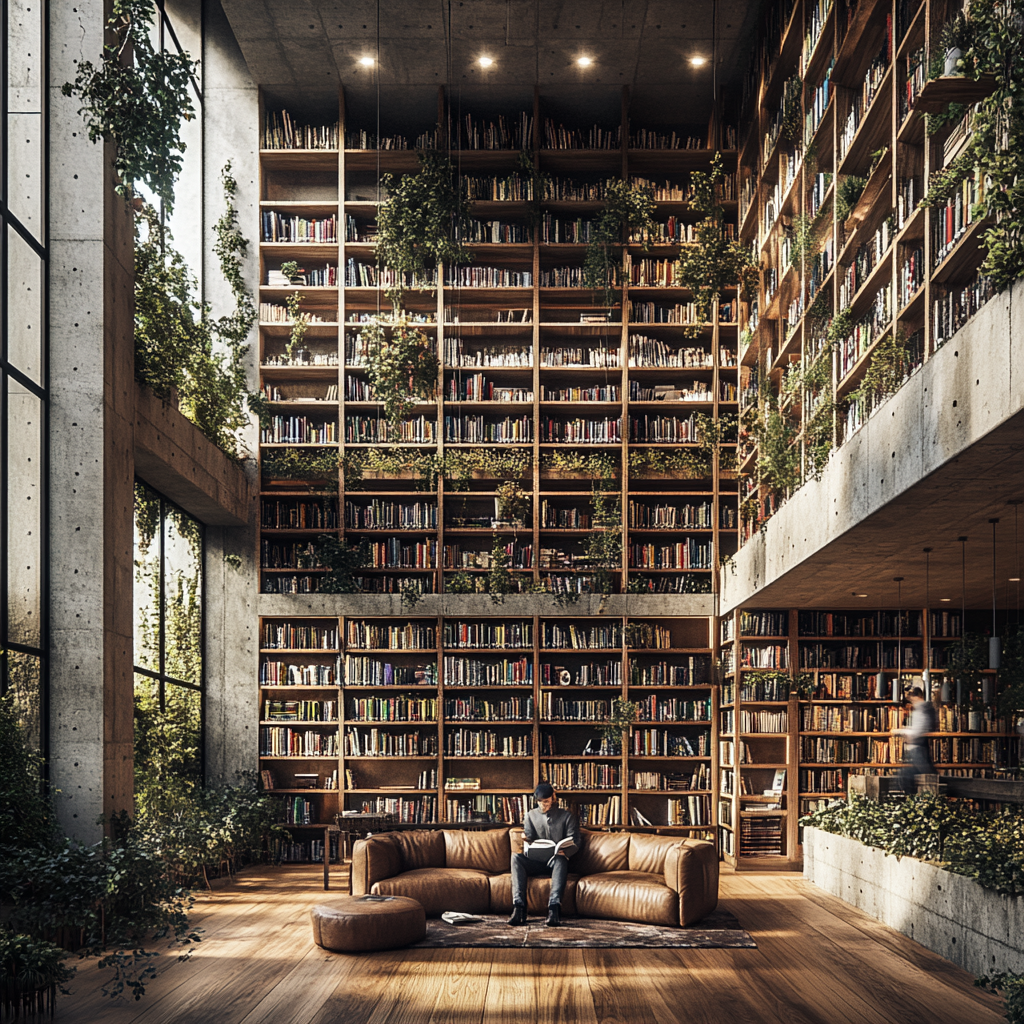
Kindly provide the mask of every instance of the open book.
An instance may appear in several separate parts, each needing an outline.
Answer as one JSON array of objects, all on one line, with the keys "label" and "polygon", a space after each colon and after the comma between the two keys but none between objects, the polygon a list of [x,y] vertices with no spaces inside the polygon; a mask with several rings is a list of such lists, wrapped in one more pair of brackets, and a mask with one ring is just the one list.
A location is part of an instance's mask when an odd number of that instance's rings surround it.
[{"label": "open book", "polygon": [[559,852],[564,850],[566,856],[570,857],[578,850],[571,836],[557,842],[547,839],[539,839],[532,842],[528,841],[524,842],[524,851],[529,859],[546,863]]}]

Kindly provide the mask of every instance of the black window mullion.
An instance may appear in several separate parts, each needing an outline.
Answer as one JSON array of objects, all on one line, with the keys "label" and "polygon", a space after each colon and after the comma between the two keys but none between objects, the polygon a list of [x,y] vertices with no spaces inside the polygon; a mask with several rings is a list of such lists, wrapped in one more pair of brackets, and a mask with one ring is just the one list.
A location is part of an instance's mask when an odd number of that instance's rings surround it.
[{"label": "black window mullion", "polygon": [[166,640],[165,621],[166,606],[165,595],[165,545],[166,507],[162,495],[159,500],[159,571],[158,622],[158,655],[159,677],[159,702],[161,713],[165,712],[165,701],[164,682],[166,675],[166,668],[165,645]]}]

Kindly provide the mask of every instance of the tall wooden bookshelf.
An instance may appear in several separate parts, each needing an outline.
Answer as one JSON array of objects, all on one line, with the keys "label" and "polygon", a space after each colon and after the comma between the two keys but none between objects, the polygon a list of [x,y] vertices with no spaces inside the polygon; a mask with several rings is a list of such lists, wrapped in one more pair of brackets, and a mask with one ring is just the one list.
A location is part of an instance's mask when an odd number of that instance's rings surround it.
[{"label": "tall wooden bookshelf", "polygon": [[[673,284],[671,267],[695,220],[686,203],[691,171],[710,167],[714,127],[682,149],[630,125],[628,90],[619,105],[596,112],[600,138],[585,124],[565,125],[540,90],[527,111],[461,108],[468,117],[440,136],[431,117],[407,138],[409,147],[446,145],[471,198],[473,263],[438,269],[436,288],[405,291],[404,308],[441,357],[436,398],[415,405],[398,440],[381,435],[382,405],[369,386],[359,330],[389,306],[375,263],[374,233],[383,174],[417,171],[419,156],[383,124],[380,140],[346,110],[344,96],[318,122],[336,126],[337,147],[261,149],[260,376],[277,422],[261,443],[261,592],[271,595],[315,593],[324,570],[315,563],[315,540],[324,533],[371,544],[373,559],[360,575],[364,593],[395,594],[411,584],[426,594],[445,593],[455,572],[465,573],[482,591],[495,536],[507,545],[518,590],[586,590],[592,569],[585,555],[595,486],[620,501],[623,549],[612,588],[617,594],[712,594],[718,561],[737,550],[738,506],[734,471],[720,471],[718,455],[699,477],[630,466],[629,452],[696,449],[695,413],[718,418],[738,412],[737,297],[733,288],[693,338],[689,293]],[[570,603],[558,615],[506,615],[483,594],[463,596],[472,614],[381,618],[264,616],[260,627],[309,626],[336,631],[339,647],[311,652],[262,650],[261,730],[261,752],[278,748],[289,724],[275,718],[312,691],[265,666],[317,664],[336,673],[310,700],[337,702],[339,720],[299,725],[335,753],[261,753],[261,764],[295,813],[320,823],[346,810],[388,812],[405,821],[516,820],[536,782],[548,777],[591,824],[714,834],[712,750],[717,742],[717,693],[711,679],[712,627],[709,617],[577,615]],[[273,472],[274,459],[298,449],[344,458],[384,444],[413,454],[520,450],[526,457],[520,484],[530,506],[521,524],[501,518],[495,501],[502,477],[478,468],[467,479],[426,484],[414,470],[324,473],[323,480],[295,482]],[[604,181],[617,178],[650,180],[657,188],[656,238],[627,240],[628,265],[613,305],[580,284],[588,220],[601,208]],[[622,749],[608,748],[596,727],[617,697],[642,703],[642,718]],[[297,291],[314,318],[297,358],[288,359],[286,299]],[[383,631],[431,629],[428,647],[363,646],[360,623]],[[459,645],[452,632],[465,626],[490,630],[522,626],[516,645]],[[550,465],[556,452],[609,457],[607,477]],[[474,130],[491,131],[502,114],[510,135],[489,149],[459,145]],[[272,277],[288,259],[324,276],[297,288]],[[729,180],[725,208],[735,219],[735,140],[722,154]],[[298,822],[295,857],[312,852]],[[436,122],[448,125],[444,92],[439,90]],[[315,788],[302,792],[295,776],[317,775]],[[479,790],[454,789],[458,779],[479,779]],[[281,109],[261,97],[261,120]],[[654,389],[675,391],[678,400],[653,400]],[[387,714],[419,716],[417,721],[378,721]],[[524,151],[539,177],[523,171]]]},{"label": "tall wooden bookshelf", "polygon": [[[296,858],[309,857],[309,837],[302,835],[345,811],[390,815],[405,823],[521,820],[537,781],[550,780],[584,823],[596,827],[638,827],[713,838],[712,781],[718,702],[712,674],[710,620],[621,617],[465,616],[411,617],[265,618],[261,621],[260,755],[265,785],[282,796],[288,825],[296,830]],[[598,729],[615,697],[641,703],[640,720],[623,743],[611,742]]]},{"label": "tall wooden bookshelf", "polygon": [[[926,79],[943,24],[961,8],[954,0],[780,0],[767,10],[760,48],[747,84],[743,123],[748,125],[740,154],[740,236],[756,250],[762,270],[759,298],[745,313],[741,344],[743,410],[757,402],[758,385],[766,383],[795,432],[803,477],[810,473],[807,426],[821,398],[818,389],[795,388],[783,393],[783,378],[792,366],[810,367],[820,356],[831,362],[831,387],[837,402],[830,435],[836,447],[852,435],[871,412],[863,400],[848,401],[863,379],[878,346],[897,331],[906,339],[912,369],[927,360],[990,297],[991,289],[977,274],[984,255],[978,243],[986,222],[971,218],[978,183],[968,182],[969,194],[951,199],[949,208],[918,209],[930,177],[957,158],[968,138],[966,122],[950,123],[929,137],[923,118],[951,101],[971,102],[961,78]],[[763,484],[758,469],[756,444],[749,440],[741,456],[743,500],[750,500],[742,544],[785,497]],[[839,184],[854,175],[867,180],[859,199],[845,219],[838,218],[836,201]],[[854,329],[828,354],[826,335],[831,318],[848,309]],[[813,232],[809,253],[794,262],[789,255],[808,221]]]},{"label": "tall wooden bookshelf", "polygon": [[[723,674],[717,757],[720,783],[717,797],[725,857],[740,867],[786,867],[800,860],[798,817],[847,794],[850,774],[892,774],[899,770],[903,758],[902,739],[895,732],[906,724],[900,698],[912,686],[923,686],[937,705],[938,730],[929,737],[933,761],[940,774],[985,777],[998,770],[1016,767],[1016,734],[994,714],[991,701],[965,710],[957,702],[955,688],[946,683],[946,648],[960,637],[963,628],[961,611],[914,609],[908,611],[855,609],[825,610],[743,609],[719,621],[719,653]],[[777,812],[758,809],[754,799],[745,814],[760,821],[778,814],[780,827],[770,847],[745,853],[740,828],[744,819],[743,775],[752,778],[746,789],[760,791],[769,769],[786,768],[787,776],[781,800],[765,797],[765,801],[782,804]],[[748,726],[757,719],[742,719],[743,711],[786,714],[785,733],[750,732]],[[758,674],[764,670],[788,671],[790,693],[781,679],[778,692],[758,691]],[[982,624],[968,611],[968,628]],[[740,743],[746,743],[746,758],[742,757]]]},{"label": "tall wooden bookshelf", "polygon": [[[630,266],[610,308],[600,292],[578,287],[586,244],[576,240],[599,208],[603,181],[619,177],[652,181],[659,191],[655,220],[683,240],[695,220],[685,200],[691,170],[709,167],[713,149],[632,148],[629,141],[655,143],[630,125],[626,90],[619,111],[603,124],[610,148],[545,148],[545,100],[538,92],[531,112],[505,111],[512,123],[526,118],[527,148],[450,150],[471,196],[475,235],[518,240],[467,242],[475,261],[463,267],[439,267],[437,289],[405,291],[404,307],[441,356],[437,400],[417,403],[395,444],[425,453],[515,448],[528,457],[521,483],[531,509],[521,526],[499,518],[494,505],[499,478],[477,469],[469,481],[439,481],[427,491],[413,473],[340,473],[311,487],[273,476],[272,458],[295,447],[347,456],[378,447],[385,440],[381,404],[369,388],[359,336],[361,322],[390,308],[375,268],[373,235],[382,174],[417,170],[418,154],[405,149],[261,150],[261,171],[261,380],[278,421],[261,446],[264,500],[261,560],[262,593],[314,592],[320,574],[308,545],[324,529],[372,544],[374,563],[364,571],[364,591],[388,593],[412,584],[424,592],[443,593],[446,575],[464,570],[482,590],[495,534],[506,541],[520,589],[585,590],[590,573],[585,556],[593,474],[561,471],[548,463],[554,453],[599,454],[611,459],[611,476],[602,486],[620,499],[623,544],[614,587],[618,593],[711,593],[719,560],[737,550],[738,511],[735,474],[713,465],[699,478],[630,465],[629,454],[697,448],[695,415],[736,416],[738,299],[732,288],[696,338],[689,337],[689,293],[671,282],[681,243],[667,238],[627,245]],[[290,328],[283,302],[295,291],[303,296],[302,310],[315,316],[298,359],[284,355]],[[287,259],[310,271],[335,269],[336,285],[292,288],[266,283]],[[316,237],[328,223],[327,240],[274,242],[274,225],[287,232],[291,218]],[[338,119],[340,139],[368,145],[375,142],[345,120],[344,101],[323,120]],[[729,179],[725,208],[735,218],[735,149],[722,152]],[[532,179],[520,169],[523,151],[543,178]],[[654,400],[654,390],[670,388],[678,401]],[[318,522],[312,528],[302,518],[314,504]]]}]

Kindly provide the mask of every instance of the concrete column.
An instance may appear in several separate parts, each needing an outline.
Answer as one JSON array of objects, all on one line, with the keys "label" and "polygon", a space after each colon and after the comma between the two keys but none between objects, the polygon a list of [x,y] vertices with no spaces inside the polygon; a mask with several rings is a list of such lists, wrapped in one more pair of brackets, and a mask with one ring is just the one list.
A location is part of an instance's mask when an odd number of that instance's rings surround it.
[{"label": "concrete column", "polygon": [[[258,770],[258,620],[257,503],[253,502],[248,528],[219,527],[206,529],[206,632],[205,655],[206,772],[209,783],[234,783],[237,770]],[[206,297],[217,313],[231,309],[234,302],[213,250],[215,224],[225,209],[220,173],[229,159],[239,188],[235,201],[242,233],[250,242],[244,275],[255,297],[258,292],[259,195],[258,190],[258,93],[219,2],[208,0],[205,5],[202,60],[204,101],[203,148],[204,181],[203,202],[204,217],[203,274]],[[248,387],[258,389],[258,338],[254,329],[247,359]],[[254,423],[245,439],[250,452],[257,452],[258,429]],[[244,468],[255,481],[256,467],[251,460]]]},{"label": "concrete column", "polygon": [[60,823],[70,834],[91,842],[103,834],[98,819],[132,806],[133,679],[132,662],[133,454],[134,393],[133,356],[132,217],[125,204],[114,194],[111,147],[90,142],[78,111],[79,101],[61,96],[61,85],[75,76],[75,60],[99,60],[110,0],[79,0],[74,4],[50,4],[51,57],[48,96],[50,115],[50,341],[51,419],[50,444],[51,670],[51,772]]}]

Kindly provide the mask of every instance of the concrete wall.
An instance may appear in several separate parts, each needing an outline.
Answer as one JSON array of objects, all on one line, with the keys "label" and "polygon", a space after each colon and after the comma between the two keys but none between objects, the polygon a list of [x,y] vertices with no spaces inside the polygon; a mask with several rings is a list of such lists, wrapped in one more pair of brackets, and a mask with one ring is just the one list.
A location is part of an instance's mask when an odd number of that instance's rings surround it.
[{"label": "concrete wall", "polygon": [[[258,770],[258,616],[257,501],[250,502],[248,525],[241,528],[219,527],[206,530],[206,638],[205,657],[206,773],[210,782],[234,782],[236,770]],[[250,241],[245,276],[254,294],[258,293],[259,194],[258,189],[258,93],[218,2],[210,0],[205,4],[202,60],[204,99],[203,152],[204,177],[203,208],[203,249],[205,294],[216,312],[231,310],[234,302],[213,252],[214,226],[225,208],[220,173],[229,159],[239,189],[235,200],[242,234]],[[254,330],[247,362],[248,387],[258,389],[257,337]],[[245,439],[250,451],[257,451],[258,437],[255,423]],[[244,466],[252,486],[258,489],[254,462]]]},{"label": "concrete wall", "polygon": [[754,600],[757,593],[967,449],[1024,407],[1024,281],[990,300],[968,324],[941,349],[834,454],[820,480],[807,482],[735,556],[735,572],[720,573],[722,613]]},{"label": "concrete wall", "polygon": [[50,4],[51,57],[48,96],[51,119],[50,223],[51,495],[50,547],[51,563],[51,779],[60,794],[56,805],[61,823],[71,834],[93,841],[101,832],[97,817],[132,806],[132,505],[133,365],[132,220],[126,205],[114,195],[110,146],[91,144],[77,112],[79,101],[61,96],[60,86],[75,76],[75,60],[99,58],[109,0],[83,0],[75,4]]},{"label": "concrete wall", "polygon": [[804,878],[976,975],[1003,970],[1024,973],[1024,897],[1003,896],[967,878],[913,858],[897,858],[846,837],[834,835],[814,828],[804,828]]}]

